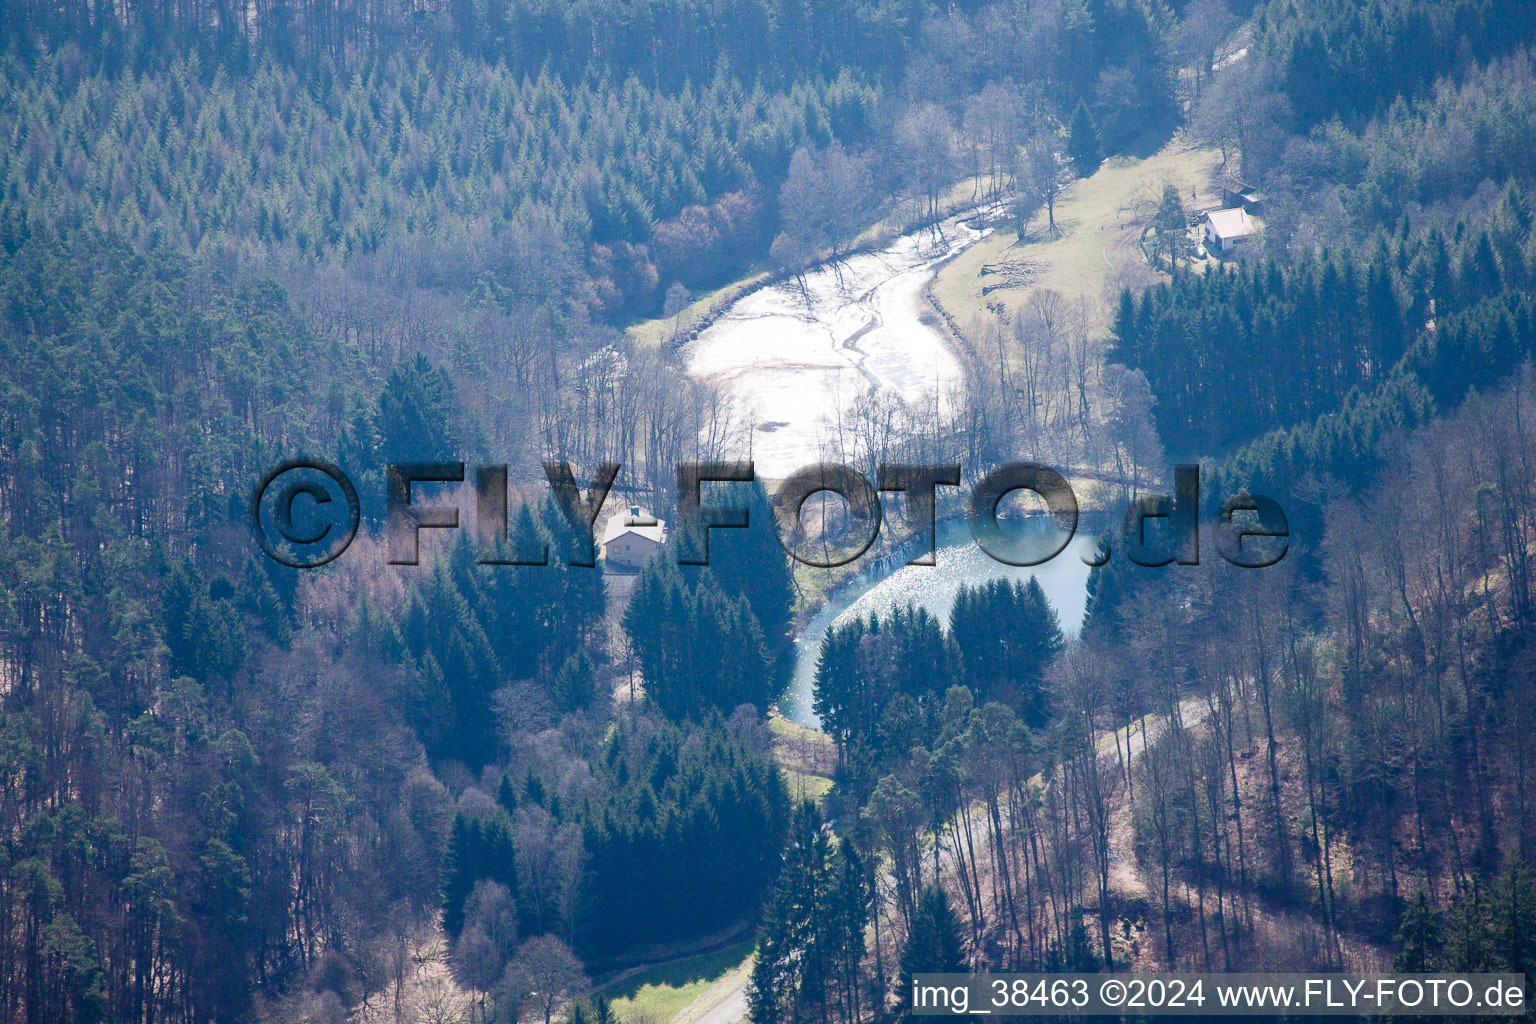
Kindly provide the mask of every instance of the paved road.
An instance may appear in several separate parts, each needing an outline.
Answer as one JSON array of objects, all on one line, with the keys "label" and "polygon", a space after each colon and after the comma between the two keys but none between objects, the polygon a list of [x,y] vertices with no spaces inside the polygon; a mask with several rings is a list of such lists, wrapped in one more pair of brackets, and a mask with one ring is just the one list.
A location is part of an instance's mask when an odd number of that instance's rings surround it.
[{"label": "paved road", "polygon": [[728,991],[721,1002],[698,1019],[697,1024],[737,1024],[746,1019],[748,1010],[747,995],[747,983],[743,981]]}]

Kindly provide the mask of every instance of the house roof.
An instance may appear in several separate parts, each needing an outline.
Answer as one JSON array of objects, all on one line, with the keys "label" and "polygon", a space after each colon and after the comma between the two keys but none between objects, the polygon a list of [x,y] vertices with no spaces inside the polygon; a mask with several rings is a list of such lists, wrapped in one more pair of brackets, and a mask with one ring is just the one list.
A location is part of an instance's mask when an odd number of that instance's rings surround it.
[{"label": "house roof", "polygon": [[637,506],[630,506],[628,510],[610,517],[605,526],[602,542],[605,546],[617,538],[626,534],[634,534],[658,544],[665,543],[665,521],[653,516],[647,511]]},{"label": "house roof", "polygon": [[1235,239],[1250,236],[1256,233],[1254,222],[1242,207],[1208,212],[1207,217],[1216,235],[1224,239]]}]

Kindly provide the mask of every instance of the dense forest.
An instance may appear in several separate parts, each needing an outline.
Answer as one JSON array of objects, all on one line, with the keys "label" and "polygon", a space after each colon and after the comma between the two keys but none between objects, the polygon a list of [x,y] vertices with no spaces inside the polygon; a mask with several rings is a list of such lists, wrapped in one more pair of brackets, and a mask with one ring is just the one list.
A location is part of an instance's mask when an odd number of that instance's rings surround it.
[{"label": "dense forest", "polygon": [[[482,571],[464,542],[402,591],[329,583],[318,591],[229,537],[237,489],[280,444],[336,445],[360,428],[377,443],[412,450],[414,431],[436,440],[453,395],[437,373],[413,362],[393,372],[362,427],[343,402],[311,408],[310,377],[328,378],[344,396],[367,380],[358,354],[317,341],[272,286],[237,286],[171,256],[143,257],[97,236],[75,245],[19,232],[6,237],[7,390],[5,651],[8,849],[4,902],[7,1012],[47,1019],[239,1019],[259,986],[318,971],[350,999],[358,986],[382,987],[390,942],[439,909],[438,878],[447,870],[443,910],[452,924],[457,880],[510,883],[522,936],[550,935],[594,953],[631,942],[612,920],[652,921],[645,937],[688,932],[756,905],[743,857],[768,864],[788,811],[782,784],[759,738],[704,720],[686,734],[641,717],[606,739],[600,727],[608,702],[587,652],[604,608],[600,579],[576,569]],[[510,543],[538,535],[559,552],[571,533],[557,512],[522,506]],[[563,720],[576,750],[509,752],[509,729],[533,737]],[[503,828],[509,851],[515,816],[518,860],[465,847]],[[633,903],[634,891],[693,908],[670,922]],[[642,879],[647,857],[667,879]],[[708,848],[724,859],[711,868],[698,858]]]},{"label": "dense forest", "polygon": [[[594,978],[756,934],[745,1004],[753,1024],[882,1021],[899,1014],[910,975],[938,969],[1536,969],[1533,602],[1532,354],[1536,347],[1536,10],[1483,0],[1187,0],[890,0],[862,3],[257,2],[4,4],[0,11],[0,1021],[616,1024]],[[1285,500],[1294,554],[1274,571],[1142,569],[1116,555],[1091,573],[1086,622],[1062,622],[1036,581],[964,586],[941,617],[913,604],[842,620],[820,643],[812,698],[832,764],[830,793],[792,800],[778,703],[795,667],[795,632],[829,583],[785,554],[769,487],[740,488],[750,527],[710,532],[711,566],[678,565],[679,537],[623,581],[583,563],[581,527],[549,493],[541,462],[624,465],[612,499],[675,515],[678,463],[732,452],[742,417],[682,362],[683,310],[748,275],[801,282],[807,268],[979,202],[1022,244],[1075,230],[1057,211],[1074,184],[1177,133],[1265,191],[1265,236],[1235,258],[1197,271],[1184,259],[1182,190],[1164,191],[1145,279],[1098,305],[1038,288],[1014,318],[954,330],[966,386],[944,423],[866,395],[857,454],[964,463],[969,477],[1024,454],[1116,467],[1104,490],[1136,497],[1179,462],[1203,463],[1208,504],[1245,489]],[[296,453],[333,459],[363,492],[363,526],[346,558],[314,573],[279,566],[250,542],[250,487]],[[420,566],[389,565],[382,500],[388,463],[506,462],[507,536],[475,536],[467,513],[452,537],[424,536]],[[625,329],[664,316],[670,341]],[[548,565],[486,563],[543,549]]]},{"label": "dense forest", "polygon": [[[1168,461],[1203,461],[1206,512],[1242,490],[1284,497],[1293,552],[1274,576],[1222,566],[1144,570],[1118,558],[1093,571],[1083,634],[1062,644],[1026,608],[991,608],[979,647],[966,636],[974,609],[999,595],[962,594],[945,625],[915,607],[837,628],[823,641],[816,699],[838,751],[837,804],[839,844],[794,841],[777,892],[825,894],[771,907],[759,949],[753,1021],[861,1020],[869,999],[900,1002],[915,970],[1140,968],[1149,963],[1211,969],[1536,970],[1536,889],[1531,876],[1529,573],[1532,230],[1530,17],[1515,5],[1270,3],[1254,12],[1247,58],[1226,70],[1205,66],[1190,112],[1190,133],[1221,150],[1225,173],[1261,187],[1268,230],[1261,244],[1222,264],[1186,269],[1175,248],[1164,283],[1121,293],[1109,319],[1105,371],[1143,382],[1152,432],[1119,439],[1130,448],[1167,444]],[[844,939],[845,864],[873,857],[889,865],[858,906],[875,922],[865,942]],[[1037,342],[1064,313],[1035,301],[1008,330],[983,335],[983,346]],[[1041,346],[1068,379],[1046,424],[1072,431],[1072,341]],[[1002,692],[976,670],[998,651],[1024,651]],[[841,970],[872,975],[875,995],[848,993]],[[1123,874],[1126,829],[1141,881]],[[981,410],[1011,422],[1005,392]],[[1174,193],[1174,231],[1186,224]]]},{"label": "dense forest", "polygon": [[[618,459],[659,499],[718,411],[666,354],[639,348],[612,326],[769,258],[813,260],[903,201],[920,207],[966,168],[951,134],[1006,140],[1049,129],[1082,102],[1171,117],[1165,10],[1123,1],[1020,20],[1003,5],[962,10],[917,3],[865,10],[556,7],[506,4],[203,7],[6,5],[0,95],[5,373],[3,430],[5,843],[0,901],[0,1014],[15,1020],[226,1021],[339,1014],[380,999],[409,1014],[413,951],[440,920],[455,981],[489,1007],[577,992],[584,965],[753,918],[774,876],[790,810],[760,717],[783,679],[792,594],[784,552],[759,545],[714,574],[647,576],[626,666],[610,644],[601,577],[561,563],[573,538],[557,507],[527,490],[539,458]],[[463,540],[409,576],[346,567],[307,578],[254,555],[239,527],[249,481],[293,450],[329,453],[360,482],[372,531],[386,461],[494,455],[513,464],[512,548],[551,547],[554,567],[486,569]],[[811,228],[830,172],[853,168],[838,225]],[[625,674],[644,678],[646,702],[619,713],[612,694]],[[1103,73],[1131,77],[1135,91],[1094,91]],[[365,530],[361,558],[382,562],[382,545]],[[1029,80],[999,93],[1002,67]],[[651,639],[656,620],[686,631]]]},{"label": "dense forest", "polygon": [[[1525,423],[1536,321],[1532,316],[1531,56],[1522,46],[1531,22],[1511,5],[1376,5],[1363,13],[1318,5],[1268,4],[1254,21],[1260,62],[1233,90],[1270,82],[1273,141],[1241,172],[1265,187],[1272,229],[1261,251],[1218,273],[1181,274],[1138,295],[1123,294],[1111,328],[1110,357],[1146,372],[1158,431],[1181,456],[1208,459],[1208,504],[1242,489],[1287,497],[1296,554],[1283,595],[1267,598],[1248,580],[1162,583],[1111,564],[1096,572],[1082,657],[1158,659],[1179,683],[1129,699],[1133,715],[1161,705],[1172,723],[1139,770],[1124,771],[1143,855],[1161,873],[1165,956],[1232,961],[1264,915],[1302,904],[1318,927],[1304,938],[1321,962],[1357,964],[1360,941],[1395,947],[1395,967],[1532,970],[1531,811],[1526,781],[1531,690],[1526,668],[1529,504]],[[1412,65],[1442,78],[1396,80],[1369,57],[1433,38],[1458,42],[1432,48],[1448,62]],[[1178,933],[1175,885],[1195,887],[1196,926]],[[1167,586],[1189,603],[1185,612],[1146,604]],[[1337,74],[1348,88],[1318,88]]]},{"label": "dense forest", "polygon": [[[471,290],[483,276],[543,306],[579,305],[613,314],[660,307],[665,285],[713,283],[741,265],[779,220],[776,198],[795,152],[838,144],[869,154],[880,187],[957,173],[947,138],[930,136],[936,117],[947,135],[963,117],[970,132],[1015,137],[1029,126],[1026,99],[1009,88],[966,117],[989,85],[1022,69],[1058,120],[1103,93],[1103,122],[1170,116],[1170,68],[1157,46],[1164,11],[1124,0],[1073,16],[1048,4],[1043,17],[1014,18],[1006,4],[937,13],[921,3],[822,12],[773,4],[700,10],[506,4],[449,4],[418,47],[398,47],[376,12],[340,6],[258,9],[254,24],[236,25],[224,10],[130,8],[135,17],[98,26],[95,7],[68,13],[17,5],[18,40],[36,40],[42,53],[10,52],[1,107],[9,141],[4,173],[9,205],[60,225],[94,222],[135,240],[197,251],[261,249],[288,259],[332,259],[372,278],[381,253],[440,283]],[[536,245],[540,272],[516,256]],[[1095,91],[1100,76],[1109,74],[1121,88]]]}]

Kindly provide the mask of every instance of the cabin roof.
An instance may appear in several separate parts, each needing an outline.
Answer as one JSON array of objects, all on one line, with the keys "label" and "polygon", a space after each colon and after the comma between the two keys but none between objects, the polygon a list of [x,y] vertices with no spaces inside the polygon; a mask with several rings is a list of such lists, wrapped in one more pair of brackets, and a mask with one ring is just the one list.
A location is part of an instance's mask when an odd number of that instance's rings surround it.
[{"label": "cabin roof", "polygon": [[1242,207],[1209,212],[1206,216],[1216,235],[1224,239],[1235,239],[1253,235],[1256,231],[1254,223]]},{"label": "cabin roof", "polygon": [[604,546],[626,534],[634,534],[658,544],[665,543],[665,521],[654,516],[638,506],[631,506],[625,511],[610,517],[605,526],[602,542]]}]

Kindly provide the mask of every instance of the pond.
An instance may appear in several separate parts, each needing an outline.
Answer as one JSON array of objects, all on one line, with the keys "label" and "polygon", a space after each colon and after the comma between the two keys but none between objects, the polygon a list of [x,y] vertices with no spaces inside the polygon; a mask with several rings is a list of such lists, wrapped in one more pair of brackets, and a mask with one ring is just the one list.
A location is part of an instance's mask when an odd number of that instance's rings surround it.
[{"label": "pond", "polygon": [[[831,452],[837,427],[860,395],[874,389],[898,395],[908,408],[942,411],[964,383],[960,364],[946,339],[925,315],[924,290],[942,262],[989,233],[979,208],[902,236],[878,251],[859,253],[744,296],[723,312],[685,351],[690,374],[718,385],[751,429],[736,456],[753,458],[759,476],[774,480]],[[957,590],[994,579],[1038,579],[1066,634],[1075,636],[1084,615],[1088,570],[1079,553],[1092,539],[1079,535],[1061,554],[1042,566],[1023,569],[996,562],[973,543],[963,520],[950,520],[939,524],[937,566],[903,566],[910,553],[872,567],[842,587],[806,622],[795,640],[795,669],[778,709],[791,721],[819,728],[812,704],[815,667],[822,638],[831,623],[906,603],[919,604],[945,623]],[[1044,520],[1027,520],[1023,530],[1051,530]]]},{"label": "pond", "polygon": [[[1022,582],[1032,577],[1038,580],[1066,635],[1075,636],[1081,627],[1086,605],[1089,569],[1079,554],[1095,540],[1080,533],[1059,555],[1040,566],[1025,568],[998,563],[974,543],[964,520],[948,520],[938,525],[936,566],[878,566],[837,589],[795,636],[794,673],[777,710],[791,721],[814,728],[821,727],[813,708],[815,669],[822,639],[832,625],[908,603],[921,606],[947,626],[949,612],[959,588],[1002,578]],[[1043,519],[1031,519],[1023,529],[1025,536],[1055,529]]]}]

